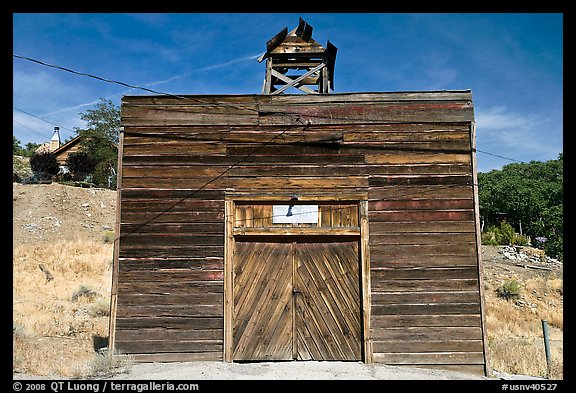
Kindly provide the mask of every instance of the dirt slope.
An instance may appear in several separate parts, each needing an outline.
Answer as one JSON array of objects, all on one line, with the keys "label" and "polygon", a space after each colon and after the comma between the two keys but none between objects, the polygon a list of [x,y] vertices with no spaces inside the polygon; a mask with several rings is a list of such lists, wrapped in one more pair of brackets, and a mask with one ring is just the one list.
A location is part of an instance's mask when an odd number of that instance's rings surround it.
[{"label": "dirt slope", "polygon": [[66,239],[68,240],[83,239],[101,240],[106,231],[113,231],[115,223],[116,191],[112,190],[96,188],[84,188],[68,186],[55,183],[49,184],[25,184],[13,183],[13,245],[28,244]]}]

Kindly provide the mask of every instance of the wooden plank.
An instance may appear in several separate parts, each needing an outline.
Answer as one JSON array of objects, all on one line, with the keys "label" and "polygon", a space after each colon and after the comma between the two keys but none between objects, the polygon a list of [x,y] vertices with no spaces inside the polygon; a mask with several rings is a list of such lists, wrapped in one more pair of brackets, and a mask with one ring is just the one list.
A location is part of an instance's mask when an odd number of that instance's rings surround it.
[{"label": "wooden plank", "polygon": [[420,122],[424,119],[429,122],[461,122],[473,120],[473,110],[471,101],[408,102],[400,102],[396,103],[384,102],[375,102],[339,103],[327,102],[317,106],[311,105],[300,105],[296,104],[283,106],[275,105],[261,104],[259,108],[259,120],[261,125],[286,124],[286,116],[292,116],[310,124],[359,123],[397,123]]},{"label": "wooden plank", "polygon": [[473,198],[442,198],[444,199],[431,198],[431,195],[424,198],[401,200],[391,200],[369,201],[369,207],[370,211],[405,210],[418,210],[441,209],[473,209]]},{"label": "wooden plank", "polygon": [[429,327],[475,327],[480,328],[481,320],[480,314],[442,315],[435,315],[431,314],[425,315],[374,315],[373,313],[371,321],[373,332],[385,328]]},{"label": "wooden plank", "polygon": [[370,211],[369,216],[370,221],[383,222],[410,221],[474,221],[474,213],[472,209],[446,210],[431,210],[414,210],[376,211]]},{"label": "wooden plank", "polygon": [[383,328],[379,329],[373,333],[373,339],[379,341],[410,340],[419,341],[454,340],[481,340],[482,331],[480,327],[395,327],[393,328]]},{"label": "wooden plank", "polygon": [[424,291],[422,292],[373,292],[371,296],[373,305],[398,304],[432,304],[473,303],[479,303],[480,300],[478,292],[474,291],[454,291],[436,292]]},{"label": "wooden plank", "polygon": [[456,279],[434,280],[421,279],[399,280],[390,280],[380,279],[377,275],[375,271],[371,271],[372,278],[371,285],[373,291],[405,291],[409,292],[432,291],[470,290],[478,290],[478,279]]},{"label": "wooden plank", "polygon": [[341,228],[313,227],[274,227],[272,228],[234,228],[233,232],[234,236],[265,236],[267,235],[282,236],[356,236],[360,235],[360,228],[358,227]]},{"label": "wooden plank", "polygon": [[223,257],[224,251],[224,246],[183,246],[175,247],[168,245],[165,246],[155,246],[151,248],[144,246],[124,246],[121,248],[119,257],[124,258],[130,258],[149,257],[155,258],[192,257]]},{"label": "wooden plank", "polygon": [[154,328],[131,330],[119,330],[117,333],[118,340],[123,342],[155,340],[163,340],[167,341],[174,340],[221,340],[223,336],[223,329],[200,329],[196,330],[174,329],[161,328]]},{"label": "wooden plank", "polygon": [[389,268],[372,268],[372,276],[379,278],[383,278],[395,280],[400,279],[475,279],[478,275],[477,269],[472,266],[457,267],[451,266],[444,266],[442,267],[426,267],[404,268],[399,267]]},{"label": "wooden plank", "polygon": [[438,152],[430,153],[418,153],[414,152],[409,154],[405,152],[380,152],[376,154],[366,154],[365,159],[367,164],[438,164],[443,163],[448,164],[453,163],[470,164],[470,159],[469,154],[463,153],[442,153]]},{"label": "wooden plank", "polygon": [[221,329],[223,325],[223,317],[150,317],[127,318],[117,317],[117,330],[126,329],[164,328],[176,328],[193,330],[196,329]]},{"label": "wooden plank", "polygon": [[372,235],[401,234],[419,234],[417,233],[428,234],[455,233],[474,233],[475,229],[474,223],[471,221],[404,221],[400,222],[389,222],[385,223],[379,222],[370,222],[370,230]]},{"label": "wooden plank", "polygon": [[370,189],[370,201],[395,200],[408,200],[424,198],[425,199],[433,198],[444,199],[460,198],[469,199],[473,197],[473,190],[471,186],[465,185],[408,185],[398,186],[384,186]]},{"label": "wooden plank", "polygon": [[224,294],[223,298],[224,302],[224,340],[223,357],[225,362],[233,362],[233,349],[234,351],[233,334],[234,306],[233,281],[234,273],[233,256],[235,245],[235,240],[233,236],[235,206],[233,200],[227,199],[225,202],[225,237],[224,260]]},{"label": "wooden plank", "polygon": [[359,217],[361,233],[360,248],[360,265],[362,300],[362,318],[363,326],[362,330],[363,338],[362,338],[364,362],[368,364],[373,364],[373,351],[371,330],[372,308],[372,296],[370,268],[371,260],[369,243],[370,233],[368,218],[369,205],[367,200],[363,200],[359,202]]},{"label": "wooden plank", "polygon": [[386,305],[376,304],[372,304],[372,313],[379,315],[401,315],[405,314],[409,315],[426,314],[475,314],[480,313],[480,307],[479,302],[475,303],[446,303],[410,304],[384,304]]},{"label": "wooden plank", "polygon": [[122,132],[119,133],[118,150],[117,182],[115,223],[115,235],[113,251],[112,273],[111,292],[111,300],[109,322],[109,327],[108,331],[109,335],[109,346],[111,353],[115,353],[115,344],[118,290],[119,255],[120,245],[120,236],[122,232],[120,215],[121,216],[122,197],[123,159],[124,152],[123,149],[123,140],[124,136]]},{"label": "wooden plank", "polygon": [[150,305],[140,305],[136,306],[126,305],[118,305],[118,315],[128,318],[133,317],[205,317],[222,317],[223,315],[222,304],[215,303],[210,305],[198,304],[174,305],[160,305],[156,304]]},{"label": "wooden plank", "polygon": [[475,243],[475,235],[472,233],[453,233],[449,232],[437,233],[428,233],[424,232],[418,233],[411,233],[394,234],[373,234],[370,240],[372,245],[389,245],[396,244],[403,245],[426,244],[451,244],[449,243],[466,244]]},{"label": "wooden plank", "polygon": [[203,361],[222,361],[222,354],[218,352],[181,352],[177,353],[164,353],[142,354],[130,354],[130,358],[134,360],[137,363],[143,363],[150,362],[154,363],[159,362],[180,362]]},{"label": "wooden plank", "polygon": [[469,175],[437,175],[431,176],[415,175],[405,176],[396,175],[392,176],[371,176],[369,179],[369,187],[377,187],[393,185],[400,185],[404,186],[409,185],[448,185],[452,186],[459,185],[471,185],[472,180]]},{"label": "wooden plank", "polygon": [[384,268],[419,268],[442,267],[452,266],[453,267],[475,267],[477,263],[476,258],[471,255],[447,255],[437,254],[425,255],[424,257],[416,255],[381,255],[373,251],[372,254],[372,258],[371,267],[375,269]]},{"label": "wooden plank", "polygon": [[144,341],[138,341],[118,342],[117,345],[119,351],[129,354],[134,353],[142,353],[177,352],[175,353],[186,352],[217,352],[221,355],[223,347],[222,340],[186,340],[168,341],[160,340],[156,341],[152,340],[148,340]]},{"label": "wooden plank", "polygon": [[484,284],[484,273],[481,248],[481,232],[479,206],[476,154],[476,126],[474,121],[470,126],[471,140],[471,156],[473,180],[473,185],[474,209],[476,233],[476,255],[478,263],[478,275],[480,299],[481,305],[482,327],[483,349],[485,372],[487,376],[492,376],[492,371],[490,367],[487,330],[485,316],[485,297],[484,293],[485,289]]},{"label": "wooden plank", "polygon": [[374,352],[387,353],[412,353],[435,352],[477,352],[482,351],[482,340],[450,340],[436,341],[400,340],[396,340],[392,341],[374,341]]},{"label": "wooden plank", "polygon": [[422,256],[434,254],[439,255],[458,255],[467,256],[474,252],[476,245],[467,243],[451,244],[392,244],[386,245],[372,244],[371,242],[370,246],[374,253],[379,256],[389,256],[393,257],[397,255],[401,255],[405,254],[415,256]]},{"label": "wooden plank", "polygon": [[438,352],[434,353],[374,353],[375,362],[379,362],[387,364],[396,365],[405,364],[410,365],[423,364],[483,364],[484,360],[482,352]]},{"label": "wooden plank", "polygon": [[196,294],[186,293],[175,294],[171,293],[160,293],[144,294],[126,293],[120,298],[118,303],[121,307],[128,306],[147,306],[152,305],[165,306],[169,305],[176,306],[184,306],[193,304],[202,306],[211,305],[218,307],[222,307],[223,303],[223,297],[221,293],[200,293]]}]

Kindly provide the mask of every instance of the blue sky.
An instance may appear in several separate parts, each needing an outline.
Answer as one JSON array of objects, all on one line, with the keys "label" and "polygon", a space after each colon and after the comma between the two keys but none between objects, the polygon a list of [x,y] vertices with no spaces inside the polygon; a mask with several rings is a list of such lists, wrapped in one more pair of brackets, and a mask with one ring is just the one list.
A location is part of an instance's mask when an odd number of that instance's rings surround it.
[{"label": "blue sky", "polygon": [[[563,149],[563,15],[559,13],[299,13],[231,13],[147,14],[91,13],[14,13],[13,18],[13,53],[85,73],[172,94],[260,94],[266,66],[255,59],[265,51],[266,41],[286,26],[290,30],[296,27],[300,16],[314,27],[312,37],[323,46],[329,39],[338,49],[335,68],[334,93],[447,90],[471,89],[474,101],[477,129],[478,171],[485,172],[513,162],[500,156],[526,162],[554,160]],[[50,139],[55,125],[60,126],[63,140],[75,136],[74,128],[85,126],[78,114],[94,107],[101,97],[120,105],[121,96],[149,93],[61,71],[18,58],[13,58],[13,132],[23,146],[28,142],[41,143]]]}]

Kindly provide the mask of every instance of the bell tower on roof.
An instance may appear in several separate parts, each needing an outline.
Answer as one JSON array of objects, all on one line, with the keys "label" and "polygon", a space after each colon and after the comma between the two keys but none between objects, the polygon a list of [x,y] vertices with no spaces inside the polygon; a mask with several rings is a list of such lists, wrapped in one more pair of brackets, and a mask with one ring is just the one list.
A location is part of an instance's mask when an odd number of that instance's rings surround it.
[{"label": "bell tower on roof", "polygon": [[312,38],[312,27],[300,17],[298,27],[289,32],[286,27],[267,42],[266,51],[258,60],[259,63],[266,59],[266,73],[261,94],[280,95],[290,88],[295,88],[307,94],[328,94],[334,87],[334,70],[337,48],[328,41],[325,48]]}]

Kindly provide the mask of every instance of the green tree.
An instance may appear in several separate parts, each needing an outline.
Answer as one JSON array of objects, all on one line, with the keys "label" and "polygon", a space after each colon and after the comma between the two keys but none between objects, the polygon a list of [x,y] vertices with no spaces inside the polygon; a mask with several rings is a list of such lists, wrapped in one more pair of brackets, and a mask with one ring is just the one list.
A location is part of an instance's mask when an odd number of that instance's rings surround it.
[{"label": "green tree", "polygon": [[21,143],[14,135],[13,138],[13,155],[23,155],[23,150],[20,144]]},{"label": "green tree", "polygon": [[41,153],[37,154],[33,154],[30,159],[30,165],[33,172],[39,179],[44,180],[49,180],[58,173],[60,168],[55,156],[51,153]]},{"label": "green tree", "polygon": [[[88,154],[96,162],[93,178],[93,182],[101,186],[105,186],[116,187],[117,159],[117,146],[120,127],[120,108],[112,103],[112,101],[101,98],[99,103],[94,108],[80,114],[81,119],[86,122],[86,127],[83,129],[76,128],[76,133],[82,137],[80,150]],[[109,179],[113,180],[109,184]]]},{"label": "green tree", "polygon": [[79,152],[74,152],[68,155],[66,159],[66,164],[68,168],[72,175],[73,180],[81,181],[85,179],[87,175],[90,175],[94,173],[97,164],[93,157],[83,151],[77,151]]},{"label": "green tree", "polygon": [[563,200],[563,156],[561,152],[556,160],[551,160],[546,162],[532,161],[528,163],[517,163],[506,165],[500,170],[493,170],[487,173],[478,173],[480,212],[485,227],[498,225],[503,215],[516,231],[533,237],[547,237],[549,250],[556,256],[562,256],[562,222]]}]

